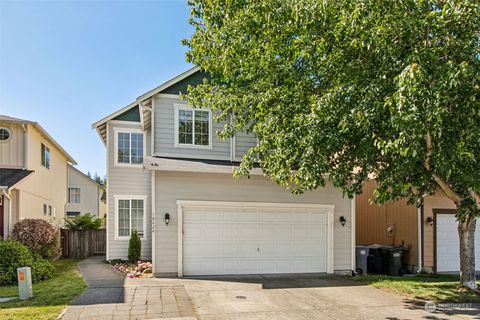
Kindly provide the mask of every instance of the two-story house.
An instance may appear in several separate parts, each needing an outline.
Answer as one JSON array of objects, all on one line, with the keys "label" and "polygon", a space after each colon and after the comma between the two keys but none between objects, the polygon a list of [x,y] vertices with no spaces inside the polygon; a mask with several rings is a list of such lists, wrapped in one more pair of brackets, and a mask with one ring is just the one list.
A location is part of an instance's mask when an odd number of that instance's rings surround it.
[{"label": "two-story house", "polygon": [[68,165],[68,203],[66,209],[66,217],[72,217],[89,213],[97,217],[102,218],[106,215],[106,188],[98,183],[90,177],[72,165]]},{"label": "two-story house", "polygon": [[107,259],[126,258],[129,238],[133,230],[137,230],[142,240],[142,259],[152,259],[156,275],[207,275],[285,273],[350,273],[355,266],[354,201],[345,197],[329,183],[323,188],[295,196],[272,182],[257,168],[251,174],[251,178],[234,179],[231,174],[244,153],[257,141],[256,137],[240,133],[228,140],[220,140],[215,133],[223,124],[212,121],[212,113],[208,108],[194,109],[178,96],[186,92],[187,85],[197,85],[205,76],[197,68],[193,68],[142,95],[129,105],[93,124],[105,145],[107,153]]},{"label": "two-story house", "polygon": [[14,224],[18,221],[25,218],[41,218],[57,225],[62,225],[64,221],[65,209],[67,202],[67,180],[68,164],[76,164],[75,160],[36,122],[0,115],[0,237],[7,238]]}]

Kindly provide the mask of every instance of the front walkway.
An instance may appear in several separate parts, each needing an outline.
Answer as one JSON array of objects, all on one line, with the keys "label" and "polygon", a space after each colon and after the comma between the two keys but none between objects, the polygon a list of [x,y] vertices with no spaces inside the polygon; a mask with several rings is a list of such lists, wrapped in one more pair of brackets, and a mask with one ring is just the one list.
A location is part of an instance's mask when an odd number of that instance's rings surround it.
[{"label": "front walkway", "polygon": [[185,287],[181,285],[169,286],[154,285],[149,287],[127,282],[124,275],[116,271],[109,265],[102,261],[106,258],[96,256],[84,260],[79,263],[80,271],[88,283],[88,287],[84,293],[75,299],[63,315],[62,320],[77,320],[90,319],[101,320],[105,319],[114,320],[173,318],[186,317],[187,320],[194,315],[192,304]]}]

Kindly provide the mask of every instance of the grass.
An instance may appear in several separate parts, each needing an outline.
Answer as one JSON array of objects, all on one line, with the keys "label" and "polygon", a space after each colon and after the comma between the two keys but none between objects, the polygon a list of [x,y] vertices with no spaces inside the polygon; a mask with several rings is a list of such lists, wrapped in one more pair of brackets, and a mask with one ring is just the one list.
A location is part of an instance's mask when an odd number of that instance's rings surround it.
[{"label": "grass", "polygon": [[[0,319],[5,320],[25,320],[30,319],[47,320],[56,319],[65,306],[69,304],[73,298],[82,293],[87,286],[77,267],[78,260],[58,260],[53,263],[56,269],[56,275],[51,279],[33,284],[33,298],[25,301],[21,301],[17,299],[0,304]],[[0,297],[18,297],[18,290],[17,286],[0,286]]]},{"label": "grass", "polygon": [[428,301],[456,303],[461,303],[480,302],[480,293],[460,287],[459,276],[449,275],[424,275],[420,274],[418,275],[400,277],[380,275],[365,275],[352,278],[356,281],[381,289],[403,295],[412,299]]}]

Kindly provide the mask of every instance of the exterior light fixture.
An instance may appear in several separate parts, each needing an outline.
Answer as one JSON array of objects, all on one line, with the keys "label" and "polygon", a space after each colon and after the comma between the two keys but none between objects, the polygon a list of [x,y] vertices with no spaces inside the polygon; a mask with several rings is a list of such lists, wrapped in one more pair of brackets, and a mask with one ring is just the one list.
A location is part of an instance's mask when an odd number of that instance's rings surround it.
[{"label": "exterior light fixture", "polygon": [[165,213],[165,216],[164,217],[166,225],[168,225],[170,221],[170,217],[169,213]]},{"label": "exterior light fixture", "polygon": [[434,221],[433,217],[430,216],[426,218],[426,223],[431,226],[433,226],[434,222]]},{"label": "exterior light fixture", "polygon": [[342,215],[339,219],[340,222],[343,227],[344,227],[347,221],[345,217],[343,216]]}]

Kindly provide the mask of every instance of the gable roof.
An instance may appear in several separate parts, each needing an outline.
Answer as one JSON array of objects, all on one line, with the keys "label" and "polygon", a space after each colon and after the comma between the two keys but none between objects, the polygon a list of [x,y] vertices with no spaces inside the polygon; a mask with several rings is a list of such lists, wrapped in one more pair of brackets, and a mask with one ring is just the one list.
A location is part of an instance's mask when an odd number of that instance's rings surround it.
[{"label": "gable roof", "polygon": [[67,161],[73,164],[77,164],[77,163],[73,158],[73,157],[69,155],[53,137],[37,122],[32,121],[18,118],[11,117],[6,115],[1,115],[0,113],[0,122],[14,123],[19,124],[30,124],[32,125],[63,154],[67,159]]},{"label": "gable roof", "polygon": [[15,185],[16,184],[29,175],[34,172],[33,170],[15,169],[0,168],[0,188],[4,188],[8,189]]},{"label": "gable roof", "polygon": [[104,190],[106,189],[106,187],[100,184],[92,178],[88,176],[88,175],[84,173],[74,166],[72,165],[67,166],[73,170],[86,178],[90,181],[95,184],[100,188]]},{"label": "gable roof", "polygon": [[127,120],[130,121],[140,122],[143,127],[149,119],[145,118],[144,114],[146,101],[155,95],[162,92],[168,91],[169,94],[178,94],[179,90],[175,92],[173,88],[177,85],[178,89],[182,88],[186,85],[181,82],[185,80],[200,71],[200,67],[194,67],[167,81],[153,89],[136,98],[136,100],[117,111],[92,124],[92,128],[96,129],[103,142],[106,143],[106,122],[113,120],[123,120],[122,115],[130,111],[134,108],[138,108],[138,116],[137,121],[129,119]]}]

